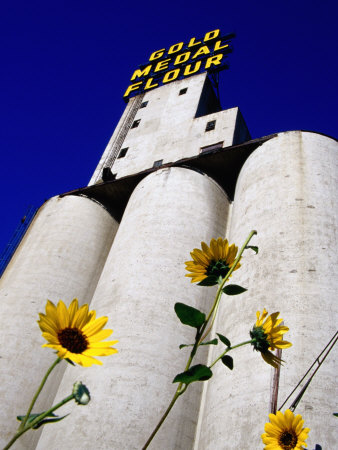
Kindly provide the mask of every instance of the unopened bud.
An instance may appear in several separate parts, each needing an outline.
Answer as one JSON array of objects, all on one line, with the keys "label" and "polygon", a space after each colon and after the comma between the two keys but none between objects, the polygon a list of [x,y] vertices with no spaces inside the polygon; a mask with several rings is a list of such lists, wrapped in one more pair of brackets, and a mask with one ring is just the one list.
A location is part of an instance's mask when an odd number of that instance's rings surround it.
[{"label": "unopened bud", "polygon": [[75,401],[79,404],[83,405],[87,405],[89,403],[90,399],[90,395],[89,391],[85,385],[80,382],[75,382],[73,386],[73,390],[72,392],[74,396]]}]

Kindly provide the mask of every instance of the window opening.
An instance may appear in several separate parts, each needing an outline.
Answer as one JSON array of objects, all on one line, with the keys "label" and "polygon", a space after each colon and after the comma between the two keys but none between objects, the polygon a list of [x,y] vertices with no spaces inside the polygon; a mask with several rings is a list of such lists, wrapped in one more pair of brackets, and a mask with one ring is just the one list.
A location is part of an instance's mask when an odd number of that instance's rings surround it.
[{"label": "window opening", "polygon": [[125,157],[126,153],[127,155],[128,147],[126,148],[122,148],[120,151],[119,156],[118,154],[118,159]]},{"label": "window opening", "polygon": [[104,167],[102,173],[102,179],[104,182],[111,181],[115,180],[116,178],[117,173],[112,173],[110,167]]},{"label": "window opening", "polygon": [[223,145],[224,141],[209,145],[201,148],[201,153],[207,152],[215,150],[218,150],[223,148]]},{"label": "window opening", "polygon": [[147,106],[148,102],[149,101],[144,101],[146,102],[142,102],[140,106],[140,108],[145,108]]},{"label": "window opening", "polygon": [[153,167],[156,168],[161,167],[163,162],[163,159],[159,160],[158,160],[154,162]]},{"label": "window opening", "polygon": [[186,93],[188,88],[184,88],[179,91],[179,95],[182,95]]},{"label": "window opening", "polygon": [[207,122],[207,124],[205,129],[206,133],[208,131],[214,130],[215,128],[216,120],[211,121]]},{"label": "window opening", "polygon": [[132,125],[131,128],[135,128],[138,127],[141,120],[142,119],[137,119],[139,120],[135,120]]}]

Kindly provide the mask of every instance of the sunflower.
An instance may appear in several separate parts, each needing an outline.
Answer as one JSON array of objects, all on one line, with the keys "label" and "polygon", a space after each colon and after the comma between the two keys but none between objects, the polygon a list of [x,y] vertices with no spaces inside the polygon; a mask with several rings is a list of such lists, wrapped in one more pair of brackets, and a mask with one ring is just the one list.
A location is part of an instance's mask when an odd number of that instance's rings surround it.
[{"label": "sunflower", "polygon": [[46,314],[39,313],[40,319],[38,323],[43,335],[42,336],[49,342],[42,347],[49,347],[55,349],[59,358],[68,359],[82,366],[88,367],[94,364],[102,365],[102,362],[94,358],[94,356],[106,356],[117,352],[117,349],[109,347],[119,341],[101,341],[111,335],[113,331],[109,329],[103,329],[108,320],[108,317],[101,317],[96,319],[96,312],[87,310],[89,305],[85,304],[79,308],[78,300],[74,299],[71,303],[68,309],[61,299],[56,306],[48,299],[46,309]]},{"label": "sunflower", "polygon": [[[224,278],[232,266],[236,258],[238,248],[233,244],[229,246],[228,240],[220,237],[217,239],[211,239],[210,243],[210,247],[204,242],[201,243],[202,250],[196,248],[190,253],[193,260],[185,262],[187,271],[192,273],[186,275],[186,277],[191,277],[191,282],[200,282],[208,278],[216,281],[212,284],[216,284],[219,277]],[[237,270],[240,266],[239,262],[234,270]]]},{"label": "sunflower", "polygon": [[278,319],[279,312],[275,312],[269,316],[265,308],[264,308],[262,316],[258,310],[256,314],[257,319],[255,324],[250,334],[250,335],[253,340],[252,344],[257,351],[260,351],[263,358],[266,362],[276,368],[282,361],[270,351],[277,349],[289,348],[293,345],[289,342],[283,340],[283,334],[287,332],[289,328],[282,325],[283,319]]},{"label": "sunflower", "polygon": [[303,428],[304,421],[300,414],[296,416],[288,409],[284,414],[278,410],[276,414],[269,414],[270,422],[265,424],[265,433],[261,435],[264,444],[266,444],[263,450],[293,450],[291,449],[299,450],[308,445],[304,442],[308,438],[309,428]]}]

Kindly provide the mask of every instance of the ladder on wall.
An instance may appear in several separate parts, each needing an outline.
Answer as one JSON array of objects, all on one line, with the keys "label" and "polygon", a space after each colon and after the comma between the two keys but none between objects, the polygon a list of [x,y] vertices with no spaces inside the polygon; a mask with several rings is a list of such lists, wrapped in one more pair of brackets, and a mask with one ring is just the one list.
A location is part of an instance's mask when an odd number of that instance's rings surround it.
[{"label": "ladder on wall", "polygon": [[0,277],[1,277],[12,257],[16,249],[20,243],[27,230],[37,211],[37,209],[32,206],[29,206],[28,210],[21,220],[19,225],[18,225],[9,242],[3,251],[0,255]]}]

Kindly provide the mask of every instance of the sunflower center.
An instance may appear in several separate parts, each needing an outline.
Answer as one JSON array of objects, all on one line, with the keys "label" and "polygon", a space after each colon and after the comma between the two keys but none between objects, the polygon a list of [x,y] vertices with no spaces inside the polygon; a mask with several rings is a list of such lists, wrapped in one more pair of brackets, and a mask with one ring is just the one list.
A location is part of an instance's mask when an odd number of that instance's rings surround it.
[{"label": "sunflower center", "polygon": [[220,275],[223,279],[225,277],[228,272],[230,268],[227,263],[226,260],[220,260],[216,261],[212,260],[207,268],[206,272],[208,276],[212,275],[217,277],[217,279]]},{"label": "sunflower center", "polygon": [[85,336],[81,331],[76,328],[70,328],[68,327],[58,332],[58,338],[61,345],[69,351],[76,354],[82,353],[84,351],[88,348],[88,342]]},{"label": "sunflower center", "polygon": [[289,431],[286,431],[282,432],[279,438],[278,442],[282,449],[285,450],[291,450],[295,448],[297,444],[298,439],[297,436],[293,430]]}]

